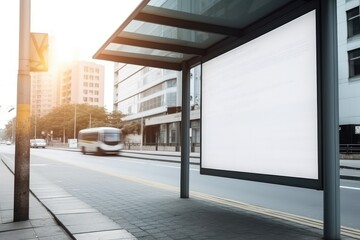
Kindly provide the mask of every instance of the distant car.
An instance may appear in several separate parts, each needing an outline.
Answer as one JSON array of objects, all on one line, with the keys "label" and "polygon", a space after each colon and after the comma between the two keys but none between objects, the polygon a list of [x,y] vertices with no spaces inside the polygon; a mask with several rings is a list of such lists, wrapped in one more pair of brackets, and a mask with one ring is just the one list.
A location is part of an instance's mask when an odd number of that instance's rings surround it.
[{"label": "distant car", "polygon": [[46,147],[46,143],[45,139],[31,139],[30,142],[30,147],[33,148],[44,148]]},{"label": "distant car", "polygon": [[11,145],[11,141],[6,141],[6,145]]}]

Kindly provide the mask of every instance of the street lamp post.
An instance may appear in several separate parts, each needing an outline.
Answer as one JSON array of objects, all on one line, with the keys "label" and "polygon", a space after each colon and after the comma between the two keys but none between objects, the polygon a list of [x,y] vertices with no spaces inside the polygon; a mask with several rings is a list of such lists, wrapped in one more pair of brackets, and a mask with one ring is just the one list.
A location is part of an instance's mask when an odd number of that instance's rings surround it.
[{"label": "street lamp post", "polygon": [[73,139],[76,139],[76,129],[77,125],[76,127],[77,112],[77,107],[75,103],[74,119],[74,134]]},{"label": "street lamp post", "polygon": [[[92,114],[86,111],[82,110],[79,111],[85,113],[89,115],[89,128],[93,127],[92,126]],[[74,119],[75,119],[74,122],[75,120],[74,127],[74,139],[75,137],[76,125],[77,111],[78,111],[76,107],[76,104],[75,106],[75,112],[74,116],[75,114]]]},{"label": "street lamp post", "polygon": [[[11,132],[10,141],[13,145],[14,141],[14,119],[15,118],[11,119],[12,120],[7,122],[10,123],[11,123]],[[10,105],[9,107],[8,105],[8,109],[7,112],[9,113],[15,109],[14,107]],[[7,132],[7,138],[9,138],[9,134]],[[0,105],[0,109],[4,106]]]},{"label": "street lamp post", "polygon": [[[74,139],[76,139],[76,135],[77,121],[77,113],[78,109],[77,108],[77,104],[75,104],[74,117]],[[89,114],[89,128],[93,127],[92,126],[92,114],[83,110],[80,110],[80,112],[85,112],[83,113]]]},{"label": "street lamp post", "polygon": [[89,128],[93,127],[92,126],[92,117],[90,112],[89,114]]},{"label": "street lamp post", "polygon": [[[11,122],[11,142],[13,145],[14,141],[14,119],[12,119]],[[8,111],[9,112],[13,111],[15,109],[12,105]]]}]

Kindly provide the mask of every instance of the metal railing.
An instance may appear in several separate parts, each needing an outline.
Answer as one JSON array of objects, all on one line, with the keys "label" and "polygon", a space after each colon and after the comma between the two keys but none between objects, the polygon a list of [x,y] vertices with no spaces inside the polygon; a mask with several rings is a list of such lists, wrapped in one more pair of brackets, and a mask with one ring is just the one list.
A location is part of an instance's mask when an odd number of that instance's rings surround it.
[{"label": "metal railing", "polygon": [[[181,151],[181,147],[180,144],[175,143],[165,144],[159,143],[155,143],[149,144],[148,142],[145,146],[144,144],[142,147],[140,143],[126,142],[124,144],[124,149],[129,150],[138,150],[157,151],[164,151],[177,152]],[[190,152],[200,152],[200,143],[193,143],[191,144],[190,145]]]},{"label": "metal railing", "polygon": [[360,144],[340,144],[340,153],[348,154],[355,153],[360,153]]}]

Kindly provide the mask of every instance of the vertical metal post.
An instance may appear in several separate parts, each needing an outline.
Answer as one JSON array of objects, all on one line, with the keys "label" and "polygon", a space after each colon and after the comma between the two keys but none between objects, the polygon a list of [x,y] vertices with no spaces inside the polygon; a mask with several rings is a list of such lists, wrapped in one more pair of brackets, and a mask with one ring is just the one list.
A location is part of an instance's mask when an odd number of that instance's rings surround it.
[{"label": "vertical metal post", "polygon": [[89,119],[89,128],[93,127],[92,126],[92,115],[90,112],[89,116],[90,114]]},{"label": "vertical metal post", "polygon": [[140,151],[144,150],[143,149],[143,137],[144,139],[143,132],[144,132],[143,129],[143,117],[141,117],[140,121],[141,121],[140,125],[141,127],[141,131],[140,129],[141,133],[140,146]]},{"label": "vertical metal post", "polygon": [[181,125],[181,173],[180,192],[181,198],[189,198],[189,146],[190,148],[189,139],[190,115],[190,69],[187,63],[183,63],[182,70],[182,102]]},{"label": "vertical metal post", "polygon": [[76,127],[77,112],[77,104],[75,103],[74,118],[74,134],[73,132],[74,136],[73,138],[76,139],[76,129],[77,125]]},{"label": "vertical metal post", "polygon": [[30,145],[29,141],[30,137],[30,67],[29,63],[30,33],[30,0],[20,0],[20,21],[19,44],[19,64],[17,88],[17,110],[16,133],[15,156],[15,168],[14,191],[14,221],[23,221],[29,219],[29,180],[30,170],[29,166],[30,158]]},{"label": "vertical metal post", "polygon": [[35,131],[34,135],[34,139],[38,138],[37,137],[37,132],[36,134],[37,130],[37,125],[36,127],[37,123],[37,111],[35,111],[34,118],[34,123],[35,121],[34,128],[34,133]]},{"label": "vertical metal post", "polygon": [[[64,145],[66,141],[65,129],[65,126],[63,126],[63,141]],[[64,123],[63,122],[63,124],[64,124]]]},{"label": "vertical metal post", "polygon": [[338,130],[339,122],[338,99],[338,71],[337,40],[337,4],[336,0],[321,0],[321,44],[322,92],[322,112],[323,140],[324,190],[324,239],[340,239],[340,194],[339,151],[339,134]]}]

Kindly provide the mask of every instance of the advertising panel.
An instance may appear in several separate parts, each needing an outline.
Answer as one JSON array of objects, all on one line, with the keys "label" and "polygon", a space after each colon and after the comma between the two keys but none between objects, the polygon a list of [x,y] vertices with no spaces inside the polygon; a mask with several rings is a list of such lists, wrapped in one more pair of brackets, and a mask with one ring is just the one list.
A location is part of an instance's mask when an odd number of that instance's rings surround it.
[{"label": "advertising panel", "polygon": [[261,36],[202,64],[202,85],[201,134],[201,173],[215,175],[224,176],[312,188],[319,188],[319,164],[318,97],[316,34],[316,11],[313,10]]}]

